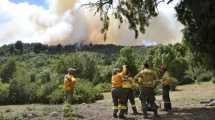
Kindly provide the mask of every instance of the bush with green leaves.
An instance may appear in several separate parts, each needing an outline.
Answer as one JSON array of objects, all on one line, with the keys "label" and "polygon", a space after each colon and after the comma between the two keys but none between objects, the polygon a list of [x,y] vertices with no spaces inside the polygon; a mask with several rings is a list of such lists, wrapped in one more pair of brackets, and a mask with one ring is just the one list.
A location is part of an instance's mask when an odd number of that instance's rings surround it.
[{"label": "bush with green leaves", "polygon": [[95,74],[94,72],[95,75],[93,81],[94,84],[106,83],[110,83],[111,81],[112,72],[113,66],[112,65],[100,66],[101,65],[97,66],[97,70]]},{"label": "bush with green leaves", "polygon": [[50,103],[55,104],[63,103],[64,101],[64,92],[63,85],[58,85],[56,89],[54,89],[52,93],[48,95],[49,104]]},{"label": "bush with green leaves", "polygon": [[190,77],[187,75],[183,76],[179,81],[178,79],[178,84],[182,85],[194,83],[196,81],[194,80]]},{"label": "bush with green leaves", "polygon": [[25,83],[25,81],[18,80],[12,79],[14,80],[11,80],[9,88],[9,93],[10,103],[15,104],[22,104],[27,103],[31,100],[30,99],[31,94],[32,94],[30,90],[28,90],[28,84]]},{"label": "bush with green leaves", "polygon": [[1,66],[0,73],[0,77],[2,80],[2,82],[6,82],[9,83],[9,80],[12,79],[16,70],[16,63],[15,58],[11,57],[13,58],[9,58],[6,62],[6,63]]},{"label": "bush with green leaves", "polygon": [[176,78],[172,78],[172,83],[170,87],[171,91],[175,91],[177,86],[179,83],[177,82],[179,82]]},{"label": "bush with green leaves", "polygon": [[[102,98],[101,92],[108,92],[111,88],[111,78],[113,67],[120,67],[124,64],[128,64],[130,71],[134,76],[145,62],[146,62],[159,74],[160,65],[163,64],[167,66],[168,70],[175,79],[173,83],[172,89],[175,89],[176,85],[181,84],[188,84],[192,83],[196,80],[201,82],[210,80],[215,81],[214,76],[208,68],[203,63],[201,59],[200,61],[201,56],[197,59],[193,58],[193,53],[189,50],[187,48],[186,44],[164,45],[160,45],[145,47],[126,47],[110,45],[95,45],[83,47],[80,51],[77,51],[74,46],[66,46],[68,47],[58,46],[50,47],[46,45],[39,45],[39,48],[44,48],[37,51],[35,51],[35,44],[27,44],[23,43],[23,52],[19,54],[16,54],[16,48],[12,45],[7,45],[0,47],[0,79],[3,83],[0,83],[0,104],[10,104],[33,103],[62,103],[64,94],[63,85],[64,76],[68,68],[73,67],[77,69],[75,76],[78,80],[76,85],[73,99],[73,103],[84,103],[93,102],[98,99]],[[158,86],[158,94],[160,88]]]},{"label": "bush with green leaves", "polygon": [[65,103],[63,107],[63,116],[69,120],[74,120],[74,117],[73,119],[74,115],[74,111],[71,105],[66,103]]},{"label": "bush with green leaves", "polygon": [[102,92],[110,92],[111,90],[111,83],[100,83],[96,85],[95,88],[97,91]]},{"label": "bush with green leaves", "polygon": [[[39,102],[44,103],[49,103],[49,100],[51,98],[50,102],[51,100],[51,102],[55,102],[60,101],[55,98],[53,98],[51,94],[55,94],[53,92],[55,91],[58,86],[58,84],[53,81],[51,81],[46,83],[40,85],[40,86],[37,91],[37,95]],[[54,99],[58,101],[53,101]],[[58,97],[57,95],[56,97]]]},{"label": "bush with green leaves", "polygon": [[72,102],[77,103],[88,103],[95,102],[95,101],[103,98],[103,96],[94,86],[91,82],[84,80],[79,80],[76,85],[73,97]]},{"label": "bush with green leaves", "polygon": [[200,73],[197,77],[197,81],[200,82],[205,82],[210,81],[213,77],[213,73],[209,71],[205,71],[207,72]]},{"label": "bush with green leaves", "polygon": [[133,75],[137,74],[138,70],[137,72],[137,67],[135,63],[135,58],[133,49],[130,47],[125,47],[121,49],[120,48],[120,53],[118,58],[116,62],[115,61],[114,66],[118,68],[122,67],[122,65],[128,65],[129,73],[130,71],[131,76],[135,76]]},{"label": "bush with green leaves", "polygon": [[212,83],[214,83],[215,85],[215,78],[214,77],[211,79]]},{"label": "bush with green leaves", "polygon": [[9,101],[9,84],[5,83],[5,84],[1,82],[0,83],[0,104],[8,104],[9,103],[8,99]]}]

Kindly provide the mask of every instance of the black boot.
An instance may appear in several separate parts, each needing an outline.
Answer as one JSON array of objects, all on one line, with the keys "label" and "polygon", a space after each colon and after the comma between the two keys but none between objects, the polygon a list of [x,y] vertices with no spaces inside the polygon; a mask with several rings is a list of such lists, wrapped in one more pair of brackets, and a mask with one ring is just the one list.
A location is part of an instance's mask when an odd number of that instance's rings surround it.
[{"label": "black boot", "polygon": [[113,114],[113,118],[118,118],[117,113],[118,113],[118,109],[114,109]]},{"label": "black boot", "polygon": [[126,116],[128,113],[128,109],[126,109],[125,112]]},{"label": "black boot", "polygon": [[147,120],[148,116],[147,112],[146,112],[144,113],[143,114],[144,118],[146,118]]},{"label": "black boot", "polygon": [[133,113],[134,115],[138,115],[140,113],[137,112],[137,108],[136,107],[132,107]]},{"label": "black boot", "polygon": [[172,108],[171,105],[171,103],[164,103],[164,111],[170,112]]},{"label": "black boot", "polygon": [[154,110],[154,116],[156,117],[160,117],[158,114],[157,110]]},{"label": "black boot", "polygon": [[114,113],[113,116],[113,118],[118,118],[117,114]]},{"label": "black boot", "polygon": [[119,117],[119,119],[126,119],[126,117],[124,115],[126,111],[127,110],[120,110]]},{"label": "black boot", "polygon": [[146,109],[142,109],[143,114],[144,118],[146,118],[147,120],[148,116]]}]

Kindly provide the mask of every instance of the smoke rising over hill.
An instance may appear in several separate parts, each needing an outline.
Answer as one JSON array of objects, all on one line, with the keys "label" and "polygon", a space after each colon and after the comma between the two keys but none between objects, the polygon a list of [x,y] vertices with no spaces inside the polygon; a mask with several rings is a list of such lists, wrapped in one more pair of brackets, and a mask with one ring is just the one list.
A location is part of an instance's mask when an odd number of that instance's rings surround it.
[{"label": "smoke rising over hill", "polygon": [[131,45],[150,44],[159,43],[166,44],[171,43],[180,42],[182,38],[182,34],[180,31],[183,27],[176,19],[173,12],[169,12],[170,9],[166,9],[167,13],[161,10],[159,16],[151,20],[151,24],[147,29],[145,34],[140,36],[139,38],[135,40],[133,31],[128,31],[127,23],[123,23],[122,27],[118,30],[118,21],[111,19],[110,28],[108,32],[106,41],[103,40],[103,36],[100,31],[102,24],[99,20],[99,16],[94,16],[94,11],[79,6],[84,3],[87,3],[91,0],[47,0],[48,8],[46,9],[40,6],[33,5],[26,3],[14,3],[7,0],[0,0],[0,14],[1,18],[0,23],[1,28],[0,31],[0,45],[14,42],[18,40],[22,40],[24,42],[41,42],[45,44],[53,45],[60,44],[64,45],[78,43],[108,44]]}]

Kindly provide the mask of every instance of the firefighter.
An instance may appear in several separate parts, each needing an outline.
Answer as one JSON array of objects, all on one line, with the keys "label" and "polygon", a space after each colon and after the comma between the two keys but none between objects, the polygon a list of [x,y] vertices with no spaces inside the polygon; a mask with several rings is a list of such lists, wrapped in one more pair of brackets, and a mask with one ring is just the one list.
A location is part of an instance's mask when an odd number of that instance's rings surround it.
[{"label": "firefighter", "polygon": [[133,112],[134,115],[138,115],[139,113],[138,114],[137,109],[135,103],[135,98],[134,91],[136,87],[137,89],[137,84],[136,86],[134,79],[133,81],[132,77],[129,76],[129,72],[128,67],[127,65],[123,65],[123,70],[125,74],[126,72],[125,77],[123,83],[123,88],[126,92],[128,97],[126,101],[127,101],[126,108],[127,106],[126,113],[127,115],[128,111],[128,101],[130,102]]},{"label": "firefighter", "polygon": [[73,96],[74,88],[76,81],[75,77],[74,76],[76,70],[73,68],[69,68],[67,71],[67,73],[64,77],[64,85],[65,97],[65,101],[66,103],[70,103]]},{"label": "firefighter", "polygon": [[[121,73],[120,70],[121,69],[115,68],[112,73],[112,91],[111,89],[113,104],[113,117],[116,118],[124,119],[126,117],[124,116],[127,108],[126,109],[126,104],[127,94],[122,87],[123,81],[125,74],[123,71]],[[119,117],[118,114],[118,110],[119,112]]]},{"label": "firefighter", "polygon": [[164,104],[164,111],[170,112],[172,109],[172,107],[169,95],[171,83],[172,83],[172,79],[168,71],[167,72],[167,68],[163,65],[162,64],[160,70],[162,77],[161,76],[162,91],[162,96]]},{"label": "firefighter", "polygon": [[155,72],[153,70],[149,69],[149,65],[148,64],[144,64],[144,66],[142,70],[135,76],[135,81],[136,79],[139,85],[140,92],[140,96],[139,96],[141,101],[142,109],[144,116],[144,118],[147,118],[148,117],[147,112],[147,104],[150,104],[152,111],[153,109],[154,115],[155,117],[159,117],[157,112],[157,108],[158,108],[155,102],[155,98],[154,89],[155,81],[157,80],[157,76]]}]

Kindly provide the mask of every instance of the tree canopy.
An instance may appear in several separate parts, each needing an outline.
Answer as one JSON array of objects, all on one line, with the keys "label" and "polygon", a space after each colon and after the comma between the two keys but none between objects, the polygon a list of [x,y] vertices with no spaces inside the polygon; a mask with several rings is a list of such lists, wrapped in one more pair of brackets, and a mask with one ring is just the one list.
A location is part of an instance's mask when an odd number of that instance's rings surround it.
[{"label": "tree canopy", "polygon": [[[185,25],[184,34],[185,41],[191,49],[191,50],[196,52],[207,56],[211,62],[207,61],[210,64],[214,63],[215,57],[215,41],[213,36],[215,28],[215,0],[181,0],[176,7],[177,17],[180,22]],[[109,27],[110,17],[112,15],[122,23],[126,21],[129,23],[129,28],[135,32],[136,37],[138,37],[138,33],[144,33],[146,26],[148,26],[150,18],[157,16],[158,12],[157,8],[160,2],[166,2],[167,4],[175,0],[118,0],[116,5],[116,1],[110,0],[98,0],[94,3],[90,3],[90,5],[96,8],[96,13],[99,13],[102,21],[103,21],[103,27],[102,32],[105,34]]]},{"label": "tree canopy", "polygon": [[[204,55],[208,56],[209,64],[214,64],[215,56],[215,40],[214,36],[215,24],[215,1],[213,0],[203,0],[205,1],[199,0],[182,0],[181,3],[176,6],[177,16],[178,14],[178,19],[181,23],[185,25],[184,33],[185,41],[190,47],[191,49],[192,50],[201,54],[201,56]],[[213,68],[214,70],[214,65]]]}]

